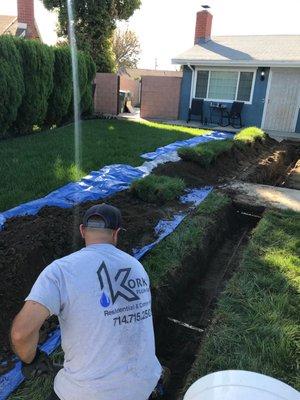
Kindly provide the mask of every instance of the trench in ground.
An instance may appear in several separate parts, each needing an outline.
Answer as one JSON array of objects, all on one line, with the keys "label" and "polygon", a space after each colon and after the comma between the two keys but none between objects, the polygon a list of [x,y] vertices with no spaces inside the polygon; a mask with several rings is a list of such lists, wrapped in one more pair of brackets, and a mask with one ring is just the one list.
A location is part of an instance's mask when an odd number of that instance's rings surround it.
[{"label": "trench in ground", "polygon": [[[0,270],[3,266],[2,274],[6,270],[9,280],[2,280],[6,290],[6,302],[8,293],[12,295],[15,309],[25,296],[19,295],[13,291],[7,290],[9,281],[19,281],[23,289],[24,282],[28,280],[32,269],[35,275],[48,263],[54,258],[62,257],[71,250],[71,238],[62,238],[61,231],[68,232],[73,220],[72,210],[64,210],[53,208],[47,208],[39,212],[38,216],[17,218],[7,223],[8,227],[1,235],[0,246]],[[249,233],[258,220],[245,219],[236,213],[232,220],[230,229],[224,237],[222,244],[215,249],[204,249],[210,253],[210,260],[207,266],[205,275],[197,275],[197,268],[189,289],[179,290],[176,296],[172,296],[172,305],[168,317],[173,318],[204,329],[209,325],[213,309],[220,292],[238,264]],[[249,149],[250,162],[245,154],[226,155],[209,170],[204,170],[192,163],[170,163],[160,166],[155,173],[179,176],[186,180],[188,187],[201,186],[208,183],[216,185],[235,178],[233,175],[239,174],[243,180],[268,184],[282,185],[286,176],[299,158],[299,146],[294,144],[275,144],[271,142],[263,146],[258,143],[258,148]],[[163,316],[160,323],[156,325],[156,330],[158,354],[164,364],[170,367],[172,371],[172,377],[169,392],[166,397],[174,399],[184,382],[185,375],[189,370],[194,360],[202,338],[203,334],[176,324]],[[125,213],[129,223],[134,222],[134,229],[130,230],[129,240],[132,235],[140,239],[141,233],[145,234],[145,228],[144,221],[149,219],[151,228],[156,218],[151,214],[162,210],[152,209],[134,200],[140,207],[145,208],[144,212],[133,209],[129,216]],[[119,206],[117,198],[124,207],[125,192],[114,197],[114,205]],[[56,321],[49,322],[44,330],[44,336],[56,326]],[[143,221],[140,232],[136,230],[136,219],[139,215]],[[27,259],[22,252],[23,248],[29,250],[29,269],[24,263]],[[35,236],[29,235],[28,227],[33,229],[38,240],[34,240]],[[65,225],[58,230],[56,220],[63,221]],[[15,238],[23,231],[27,231],[27,236],[22,234],[19,242]],[[132,247],[132,239],[125,245],[125,251]],[[5,268],[4,261],[10,263],[14,268]],[[9,366],[4,368],[4,372],[13,367],[13,363],[9,362]],[[49,260],[44,260],[45,252],[49,256]],[[79,207],[84,209],[90,204],[85,204]],[[245,233],[244,239],[240,242],[241,236]],[[38,250],[32,245],[38,243]],[[32,286],[32,278],[27,286]],[[235,253],[236,244],[240,245]],[[196,259],[195,264],[202,261]],[[220,285],[215,285],[220,279]],[[220,227],[224,225],[220,220]],[[51,247],[55,243],[55,250]],[[26,276],[19,273],[23,271]],[[39,224],[34,223],[39,220]]]},{"label": "trench in ground", "polygon": [[188,289],[180,293],[174,298],[169,313],[169,318],[182,322],[196,328],[203,329],[204,333],[173,322],[164,315],[156,326],[157,354],[162,364],[168,367],[171,371],[171,377],[164,396],[164,400],[178,400],[183,398],[182,389],[185,385],[185,381],[199,350],[203,336],[211,321],[214,309],[217,303],[218,297],[225,287],[228,280],[238,267],[251,232],[259,220],[259,216],[246,215],[242,210],[234,209],[230,221],[230,225],[216,251],[212,251],[204,275],[198,275],[196,264],[201,263],[201,259],[195,259],[195,273]]}]

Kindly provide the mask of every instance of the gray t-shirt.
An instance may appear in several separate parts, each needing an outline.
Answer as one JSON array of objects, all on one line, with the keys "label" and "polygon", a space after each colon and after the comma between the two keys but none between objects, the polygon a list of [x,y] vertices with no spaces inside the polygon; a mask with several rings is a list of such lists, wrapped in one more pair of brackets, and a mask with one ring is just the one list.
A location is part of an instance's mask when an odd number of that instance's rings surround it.
[{"label": "gray t-shirt", "polygon": [[62,346],[65,353],[64,367],[55,378],[54,390],[61,400],[147,400],[160,378],[161,366],[156,357],[152,316],[151,311],[151,299],[149,278],[141,263],[129,255],[108,244],[96,244],[87,247],[62,259],[53,262],[41,273],[26,300],[33,300],[45,306],[53,314],[58,316],[61,328]]}]

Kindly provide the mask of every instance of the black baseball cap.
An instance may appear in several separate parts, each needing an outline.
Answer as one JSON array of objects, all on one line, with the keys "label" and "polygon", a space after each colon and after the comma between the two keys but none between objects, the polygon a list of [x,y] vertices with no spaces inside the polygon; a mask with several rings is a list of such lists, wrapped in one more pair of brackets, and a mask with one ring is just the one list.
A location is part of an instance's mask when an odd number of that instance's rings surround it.
[{"label": "black baseball cap", "polygon": [[[97,205],[93,206],[86,211],[83,218],[83,227],[98,228],[116,230],[122,227],[122,218],[121,213],[119,209],[113,206],[104,203]],[[99,217],[103,220],[99,221],[90,221],[88,220],[95,216]]]}]

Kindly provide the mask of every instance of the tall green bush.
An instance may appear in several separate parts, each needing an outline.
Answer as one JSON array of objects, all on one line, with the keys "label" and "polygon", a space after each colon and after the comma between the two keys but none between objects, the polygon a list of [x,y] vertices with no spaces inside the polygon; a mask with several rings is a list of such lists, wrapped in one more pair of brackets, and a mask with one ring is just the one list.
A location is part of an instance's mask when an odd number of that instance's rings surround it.
[{"label": "tall green bush", "polygon": [[72,98],[72,79],[71,56],[70,49],[67,45],[63,47],[54,47],[54,58],[53,89],[48,102],[48,108],[45,123],[45,125],[50,127],[53,125],[60,125],[64,117],[68,114]]},{"label": "tall green bush", "polygon": [[[4,138],[9,134],[14,135],[31,133],[35,127],[43,128],[55,125],[59,126],[73,115],[73,92],[71,58],[69,46],[57,47],[50,47],[35,40],[28,40],[6,36],[0,36],[0,138]],[[92,82],[95,76],[96,68],[91,56],[79,50],[78,55],[79,81],[81,112],[85,115],[93,113]]]},{"label": "tall green bush", "polygon": [[24,90],[23,75],[20,56],[14,40],[11,36],[5,35],[0,36],[0,138],[6,136],[8,130],[17,117],[18,109],[22,101]]},{"label": "tall green bush", "polygon": [[91,56],[87,53],[85,53],[84,56],[87,72],[87,83],[85,89],[82,94],[81,99],[81,110],[83,115],[88,115],[92,114],[94,109],[93,94],[93,83],[96,73],[96,65],[93,60]]},{"label": "tall green bush", "polygon": [[[96,66],[92,58],[86,53],[82,51],[78,51],[78,75],[79,79],[80,101],[80,110],[82,115],[87,115],[92,114],[93,110],[92,82],[95,76],[96,72]],[[69,115],[73,116],[74,111],[73,108],[74,108],[73,95],[69,110]]]},{"label": "tall green bush", "polygon": [[30,40],[18,39],[16,43],[20,53],[22,60],[23,73],[24,77],[25,92],[22,103],[19,109],[17,119],[15,123],[15,128],[18,133],[28,133],[32,132],[34,126],[43,126],[48,107],[48,100],[53,88],[54,52],[52,48],[41,43],[35,40]]},{"label": "tall green bush", "polygon": [[[87,75],[87,66],[85,60],[85,55],[82,51],[78,51],[78,75],[79,83],[80,99],[82,99],[82,96],[86,89],[87,84],[88,80]],[[69,118],[73,118],[72,117],[74,113],[74,99],[73,94],[72,92],[72,97],[69,109]]]}]

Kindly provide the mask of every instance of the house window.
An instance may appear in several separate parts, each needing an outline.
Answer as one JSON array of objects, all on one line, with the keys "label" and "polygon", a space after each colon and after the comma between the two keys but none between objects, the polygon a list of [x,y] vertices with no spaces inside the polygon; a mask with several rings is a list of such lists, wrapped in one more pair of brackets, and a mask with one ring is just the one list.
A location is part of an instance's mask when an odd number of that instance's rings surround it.
[{"label": "house window", "polygon": [[220,71],[211,71],[210,76],[210,81],[208,94],[208,98],[214,99],[235,100],[236,89],[238,81],[238,72]]},{"label": "house window", "polygon": [[214,70],[210,71],[206,70],[199,70],[197,73],[197,79],[196,84],[195,97],[213,100],[226,100],[233,101],[235,100],[247,102],[251,102],[251,96],[254,72],[242,71],[220,71]]},{"label": "house window", "polygon": [[252,85],[253,77],[253,72],[241,72],[240,74],[240,78],[237,96],[237,100],[242,101],[250,101]]},{"label": "house window", "polygon": [[207,90],[208,85],[209,71],[198,71],[197,77],[196,90],[196,97],[199,98],[206,98]]}]

